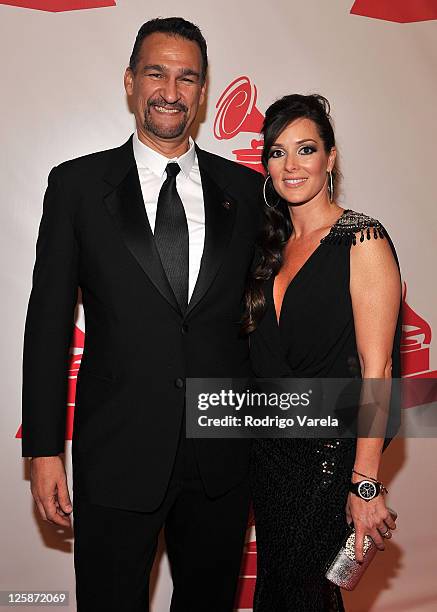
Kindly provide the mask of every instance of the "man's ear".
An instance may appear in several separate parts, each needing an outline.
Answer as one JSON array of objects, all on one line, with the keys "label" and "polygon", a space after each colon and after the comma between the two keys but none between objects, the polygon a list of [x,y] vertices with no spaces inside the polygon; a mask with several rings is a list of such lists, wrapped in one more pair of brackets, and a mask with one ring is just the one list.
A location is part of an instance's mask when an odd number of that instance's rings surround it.
[{"label": "man's ear", "polygon": [[131,68],[127,66],[124,76],[124,85],[127,95],[130,96],[133,94],[134,82],[134,74]]}]

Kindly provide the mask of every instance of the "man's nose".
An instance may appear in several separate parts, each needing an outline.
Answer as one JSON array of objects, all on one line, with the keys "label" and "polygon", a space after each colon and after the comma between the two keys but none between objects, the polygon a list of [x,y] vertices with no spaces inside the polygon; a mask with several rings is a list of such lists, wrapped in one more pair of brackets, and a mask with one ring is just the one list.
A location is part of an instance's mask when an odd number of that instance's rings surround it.
[{"label": "man's nose", "polygon": [[163,85],[161,90],[161,94],[165,101],[171,104],[175,102],[179,99],[179,95],[177,83],[176,79],[168,79]]}]

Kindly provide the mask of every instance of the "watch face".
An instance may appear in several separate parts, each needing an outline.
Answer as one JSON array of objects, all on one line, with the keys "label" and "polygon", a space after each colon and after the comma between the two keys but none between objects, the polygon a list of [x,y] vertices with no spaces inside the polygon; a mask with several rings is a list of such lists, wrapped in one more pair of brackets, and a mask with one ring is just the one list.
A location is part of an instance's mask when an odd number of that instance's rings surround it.
[{"label": "watch face", "polygon": [[366,500],[370,500],[377,496],[377,488],[374,482],[368,481],[361,481],[358,486],[358,495],[362,498]]}]

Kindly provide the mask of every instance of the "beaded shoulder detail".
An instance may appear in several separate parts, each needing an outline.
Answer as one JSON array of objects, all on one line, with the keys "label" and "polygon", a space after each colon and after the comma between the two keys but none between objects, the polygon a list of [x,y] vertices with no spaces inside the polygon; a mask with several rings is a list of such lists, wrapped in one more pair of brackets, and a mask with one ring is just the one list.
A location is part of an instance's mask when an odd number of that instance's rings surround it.
[{"label": "beaded shoulder detail", "polygon": [[356,234],[360,231],[359,241],[363,242],[366,237],[369,241],[372,237],[375,239],[379,238],[384,239],[385,231],[382,225],[378,220],[364,214],[348,209],[346,209],[338,220],[332,227],[329,233],[325,238],[321,239],[321,244],[342,244],[346,246],[357,244],[357,238]]}]

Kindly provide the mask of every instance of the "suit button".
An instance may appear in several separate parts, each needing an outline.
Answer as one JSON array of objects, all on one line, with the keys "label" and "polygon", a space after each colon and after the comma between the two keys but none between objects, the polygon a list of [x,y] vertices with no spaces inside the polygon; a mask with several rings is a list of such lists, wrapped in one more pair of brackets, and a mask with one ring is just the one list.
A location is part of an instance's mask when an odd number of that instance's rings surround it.
[{"label": "suit button", "polygon": [[175,386],[180,389],[184,387],[184,380],[181,378],[176,378],[175,381]]},{"label": "suit button", "polygon": [[183,324],[181,329],[183,334],[189,333],[188,332],[188,326],[187,324]]}]

